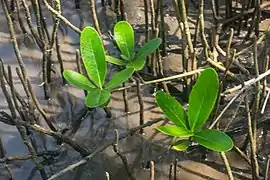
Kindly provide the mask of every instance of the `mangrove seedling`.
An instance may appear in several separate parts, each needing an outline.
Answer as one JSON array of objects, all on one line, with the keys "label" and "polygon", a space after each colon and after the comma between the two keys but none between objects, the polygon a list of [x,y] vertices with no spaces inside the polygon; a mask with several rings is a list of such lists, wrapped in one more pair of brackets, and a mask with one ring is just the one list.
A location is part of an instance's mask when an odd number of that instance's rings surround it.
[{"label": "mangrove seedling", "polygon": [[82,32],[80,38],[80,47],[82,59],[85,68],[87,73],[88,77],[85,76],[72,70],[64,70],[63,75],[68,82],[76,87],[87,91],[87,95],[85,100],[85,104],[90,108],[99,107],[105,107],[109,103],[111,96],[111,90],[124,82],[130,78],[134,72],[134,68],[128,67],[121,71],[115,74],[109,82],[104,85],[105,79],[107,72],[107,66],[104,48],[102,41],[99,35],[95,29],[91,27],[85,27]]},{"label": "mangrove seedling", "polygon": [[158,47],[159,47],[161,43],[161,39],[159,38],[155,38],[149,41],[142,46],[137,53],[135,53],[134,46],[135,45],[134,41],[134,32],[132,26],[126,21],[120,21],[118,22],[117,22],[114,28],[114,38],[119,49],[120,49],[121,53],[120,58],[113,57],[107,55],[106,58],[107,61],[113,64],[133,68],[137,71],[141,70],[144,66],[146,57],[155,52]]},{"label": "mangrove seedling", "polygon": [[160,126],[156,127],[157,130],[167,135],[173,136],[176,140],[172,143],[172,148],[179,151],[185,151],[191,145],[192,141],[194,141],[207,148],[214,151],[219,152],[226,152],[231,150],[233,146],[233,141],[228,135],[223,132],[217,130],[209,129],[202,129],[205,123],[209,117],[214,107],[217,98],[219,87],[218,77],[216,71],[212,68],[206,68],[200,75],[190,94],[189,99],[188,112],[186,113],[183,107],[179,104],[177,100],[168,94],[162,91],[158,91],[156,94],[156,101],[158,105],[167,117],[174,125],[168,125]]}]

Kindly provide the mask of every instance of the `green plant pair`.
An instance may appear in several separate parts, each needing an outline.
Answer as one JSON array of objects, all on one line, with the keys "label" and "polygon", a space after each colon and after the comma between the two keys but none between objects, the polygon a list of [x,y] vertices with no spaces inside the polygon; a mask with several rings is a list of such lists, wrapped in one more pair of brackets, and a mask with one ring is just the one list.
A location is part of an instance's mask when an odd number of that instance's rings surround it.
[{"label": "green plant pair", "polygon": [[[64,70],[63,75],[68,82],[76,87],[87,91],[87,95],[85,100],[85,104],[90,108],[99,107],[105,107],[110,102],[111,94],[111,90],[129,79],[135,71],[142,69],[145,63],[145,58],[157,49],[161,43],[161,39],[155,39],[150,41],[143,46],[134,58],[134,35],[133,30],[131,26],[128,22],[124,21],[119,21],[115,26],[114,31],[117,44],[122,53],[122,57],[126,58],[123,61],[109,56],[106,56],[103,44],[101,38],[95,29],[91,27],[85,27],[81,33],[80,40],[80,47],[82,59],[85,68],[87,73],[88,77],[85,76],[72,70]],[[107,74],[107,64],[106,59],[113,59],[123,63],[114,63],[120,65],[126,65],[125,69],[122,70],[114,75],[108,83],[105,83],[105,79]]]},{"label": "green plant pair", "polygon": [[176,99],[162,91],[158,91],[156,94],[156,101],[158,105],[162,110],[167,117],[174,125],[159,126],[155,129],[167,135],[174,136],[177,140],[173,144],[172,148],[176,150],[182,151],[186,150],[191,145],[192,141],[194,141],[207,148],[213,150],[217,152],[226,152],[232,149],[233,145],[233,141],[229,136],[222,132],[217,130],[207,129],[202,129],[202,128],[209,117],[214,107],[217,98],[219,87],[218,77],[216,71],[212,68],[206,68],[200,75],[190,94],[189,99],[189,103],[188,110],[187,114],[182,106],[180,105]]}]

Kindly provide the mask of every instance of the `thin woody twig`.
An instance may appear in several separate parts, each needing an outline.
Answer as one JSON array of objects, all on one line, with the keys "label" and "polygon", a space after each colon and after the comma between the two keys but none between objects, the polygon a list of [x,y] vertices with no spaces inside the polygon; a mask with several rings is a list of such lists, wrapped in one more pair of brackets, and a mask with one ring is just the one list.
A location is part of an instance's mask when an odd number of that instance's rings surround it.
[{"label": "thin woody twig", "polygon": [[45,0],[43,0],[43,1],[45,5],[49,11],[56,15],[56,17],[60,18],[63,22],[67,25],[77,33],[80,34],[81,32],[81,30],[75,26],[63,16],[57,12],[54,8],[50,6],[48,2]]},{"label": "thin woody twig", "polygon": [[251,151],[251,156],[252,172],[252,178],[254,179],[258,179],[259,177],[259,168],[257,158],[256,151],[256,147],[254,143],[254,137],[253,132],[252,121],[249,106],[248,99],[248,95],[245,89],[245,107],[247,115],[248,125],[248,134],[250,143]]},{"label": "thin woody twig", "polygon": [[234,179],[230,165],[225,153],[223,152],[220,153],[220,154],[222,158],[224,163],[227,170],[227,175],[228,173],[229,180],[234,180]]},{"label": "thin woody twig", "polygon": [[[53,137],[58,140],[60,140],[65,143],[69,145],[83,156],[85,157],[86,156],[89,154],[89,151],[82,147],[75,141],[70,138],[71,137],[65,136],[57,132],[55,132],[51,130],[44,128],[36,124],[32,125],[26,122],[19,120],[16,117],[16,123],[19,125],[37,132],[45,134]],[[10,120],[13,120],[11,119],[13,118],[9,117]],[[1,122],[4,122],[2,121],[4,120],[0,119]]]},{"label": "thin woody twig", "polygon": [[219,120],[226,111],[230,106],[242,93],[253,85],[258,81],[262,80],[265,77],[270,75],[270,70],[269,70],[264,73],[260,74],[258,78],[255,78],[248,81],[244,83],[244,88],[242,85],[242,89],[240,88],[241,89],[231,100],[226,106],[215,120],[211,125],[209,128],[212,129],[214,126]]},{"label": "thin woody twig", "polygon": [[101,36],[101,32],[97,16],[95,4],[95,0],[89,0],[90,4],[90,10],[91,14],[95,29],[96,29],[100,36]]},{"label": "thin woody twig", "polygon": [[[88,162],[94,156],[100,152],[104,150],[108,147],[112,145],[115,141],[111,142],[107,142],[104,144],[100,146],[93,152],[87,156],[85,158],[74,164],[70,165],[64,169],[57,173],[51,176],[48,180],[53,180],[57,179],[61,176],[68,172],[71,172],[76,168]],[[123,139],[129,136],[134,134],[136,132],[143,128],[151,126],[163,120],[164,119],[154,119],[156,120],[149,121],[142,125],[132,129],[128,132],[119,137],[119,140]]]},{"label": "thin woody twig", "polygon": [[[202,72],[205,69],[198,69],[196,70],[184,73],[181,73],[181,74],[168,77],[163,78],[150,81],[144,81],[144,83],[140,83],[140,87],[141,86],[152,84],[158,83],[166,81],[168,81],[176,79],[180,79],[186,77],[191,76],[198,73]],[[136,86],[136,84],[132,84],[134,85],[131,85],[124,87],[116,89],[115,88],[112,92],[120,91],[131,88]]]}]

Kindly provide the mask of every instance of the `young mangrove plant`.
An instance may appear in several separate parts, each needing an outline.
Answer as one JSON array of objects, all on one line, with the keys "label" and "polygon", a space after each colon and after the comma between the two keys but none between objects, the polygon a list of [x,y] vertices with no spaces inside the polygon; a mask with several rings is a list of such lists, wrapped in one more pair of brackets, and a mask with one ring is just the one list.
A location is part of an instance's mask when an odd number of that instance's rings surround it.
[{"label": "young mangrove plant", "polygon": [[87,91],[87,94],[85,102],[86,105],[91,108],[96,107],[105,107],[109,103],[111,96],[111,89],[115,88],[130,78],[134,72],[134,68],[130,67],[126,68],[119,72],[114,75],[109,82],[104,85],[107,72],[107,66],[104,48],[102,41],[99,35],[95,29],[91,27],[87,27],[83,29],[80,38],[80,46],[83,64],[87,72],[88,77],[87,77],[72,70],[64,70],[63,75],[67,81],[76,87]]},{"label": "young mangrove plant", "polygon": [[162,91],[158,91],[156,94],[156,101],[158,105],[162,110],[167,117],[174,125],[159,126],[155,129],[165,134],[175,137],[175,141],[173,143],[172,148],[181,151],[185,151],[191,144],[194,141],[207,148],[214,151],[219,152],[226,152],[231,150],[233,146],[233,141],[229,136],[222,132],[217,130],[209,129],[202,129],[202,128],[209,117],[212,111],[216,101],[218,93],[219,87],[218,77],[216,71],[212,68],[206,68],[200,75],[189,96],[189,101],[188,112],[186,113],[184,109],[178,102],[176,99]]},{"label": "young mangrove plant", "polygon": [[[115,25],[114,32],[114,37],[120,50],[122,54],[120,59],[109,56],[105,56],[105,51],[102,42],[101,38],[95,29],[91,27],[84,28],[81,34],[80,39],[80,46],[83,64],[87,72],[88,77],[85,76],[72,70],[64,70],[63,75],[68,82],[76,87],[87,91],[87,94],[85,102],[87,106],[91,108],[98,107],[105,107],[110,102],[111,94],[111,90],[126,81],[131,77],[135,70],[137,71],[142,69],[145,63],[145,58],[156,50],[159,46],[161,42],[161,39],[157,38],[150,41],[145,44],[139,51],[135,57],[134,48],[134,34],[133,30],[131,26],[128,22],[124,21],[120,21]],[[107,72],[107,64],[106,60],[112,63],[119,65],[123,65],[126,67],[124,69],[114,75],[109,82],[104,85]]]},{"label": "young mangrove plant", "polygon": [[125,66],[128,68],[133,68],[137,71],[141,70],[144,66],[146,57],[153,53],[159,47],[161,43],[161,39],[159,38],[155,38],[149,41],[142,46],[136,54],[134,48],[135,44],[134,35],[134,31],[132,27],[128,22],[124,21],[118,21],[114,28],[114,38],[119,49],[120,49],[121,53],[120,57],[118,58],[106,55],[106,60],[111,63],[114,64],[121,66]]}]

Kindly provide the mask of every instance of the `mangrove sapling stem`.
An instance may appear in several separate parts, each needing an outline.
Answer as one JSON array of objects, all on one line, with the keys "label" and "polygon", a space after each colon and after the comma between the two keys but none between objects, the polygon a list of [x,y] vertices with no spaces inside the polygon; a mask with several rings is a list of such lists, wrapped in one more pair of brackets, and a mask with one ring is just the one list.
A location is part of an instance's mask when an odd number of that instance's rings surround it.
[{"label": "mangrove sapling stem", "polygon": [[145,22],[145,42],[146,44],[149,40],[149,25],[148,10],[148,0],[144,0],[144,8]]},{"label": "mangrove sapling stem", "polygon": [[[74,0],[75,7],[78,11],[80,8],[80,0]],[[104,1],[105,0],[101,1],[104,2]],[[105,4],[104,3],[104,5],[105,5]]]},{"label": "mangrove sapling stem", "polygon": [[251,156],[252,174],[252,179],[254,179],[254,180],[259,178],[259,167],[257,159],[256,150],[256,145],[254,143],[254,137],[255,137],[253,133],[254,131],[252,125],[252,121],[249,107],[248,98],[248,94],[246,89],[245,92],[245,107],[247,115],[248,125],[248,133],[250,144],[251,152]]},{"label": "mangrove sapling stem", "polygon": [[191,38],[191,34],[189,28],[187,17],[187,12],[185,4],[185,0],[178,0],[178,4],[180,8],[180,12],[182,13],[182,20],[184,27],[184,31],[185,33],[188,46],[189,49],[191,54],[195,53],[194,52],[194,50]]},{"label": "mangrove sapling stem", "polygon": [[64,66],[63,61],[61,53],[61,47],[58,36],[58,34],[57,32],[56,39],[56,46],[57,58],[60,66],[60,70],[63,84],[66,84],[66,81],[64,77],[63,78]]},{"label": "mangrove sapling stem", "polygon": [[234,179],[230,165],[226,155],[224,152],[221,152],[220,154],[222,158],[226,168],[228,177],[229,177],[229,180],[234,180]]},{"label": "mangrove sapling stem", "polygon": [[[60,21],[58,17],[53,17],[54,23],[53,29],[52,33],[51,38],[48,49],[47,48],[48,53],[47,60],[48,61],[47,64],[47,82],[50,83],[51,83],[51,73],[52,69],[51,71],[52,61],[52,56],[54,44],[56,42],[56,38],[58,38],[57,33],[58,35],[58,30]],[[61,13],[61,7],[60,0],[56,0],[55,3],[56,3],[55,6],[56,10],[60,15]]]},{"label": "mangrove sapling stem", "polygon": [[199,20],[201,21],[199,21],[200,27],[200,34],[202,41],[202,42],[204,49],[205,53],[205,57],[208,58],[208,51],[210,48],[206,38],[204,28],[205,28],[204,23],[204,1],[202,0],[200,4],[199,11],[200,16]]},{"label": "mangrove sapling stem", "polygon": [[264,180],[268,180],[269,169],[270,163],[270,155],[268,155],[267,161],[266,165],[265,176]]},{"label": "mangrove sapling stem", "polygon": [[28,33],[25,27],[24,26],[24,25],[21,15],[20,5],[19,0],[14,1],[16,2],[17,13],[18,21],[20,25],[20,27],[24,35],[28,35]]},{"label": "mangrove sapling stem", "polygon": [[106,179],[106,180],[110,180],[110,176],[108,172],[105,173]]},{"label": "mangrove sapling stem", "polygon": [[152,37],[155,36],[155,29],[157,28],[155,20],[156,19],[155,16],[155,11],[154,0],[150,0],[150,17],[151,25],[152,33]]},{"label": "mangrove sapling stem", "polygon": [[43,26],[42,26],[40,13],[39,4],[38,0],[31,0],[32,5],[34,12],[37,26],[37,30],[39,35],[39,37],[41,40],[42,41],[46,43],[47,43],[45,39],[45,34],[43,30]]},{"label": "mangrove sapling stem", "polygon": [[53,7],[51,7],[47,1],[48,0],[43,0],[44,3],[46,7],[49,11],[55,15],[56,15],[56,17],[60,19],[67,25],[77,33],[80,34],[81,32],[81,30],[75,26],[63,16],[56,11]]},{"label": "mangrove sapling stem", "polygon": [[[106,142],[102,145],[100,146],[90,154],[89,154],[81,160],[78,162],[71,165],[70,165],[64,169],[55,174],[51,176],[48,180],[51,180],[60,179],[58,178],[68,172],[73,172],[74,169],[82,165],[87,163],[90,160],[97,154],[101,152],[107,148],[115,143],[114,139],[113,141]],[[165,119],[161,118],[159,119],[157,119],[149,121],[142,125],[134,128],[130,129],[130,131],[124,134],[119,136],[119,141],[129,136],[134,134],[136,132],[143,128],[145,128],[157,123]]]},{"label": "mangrove sapling stem", "polygon": [[[126,113],[129,113],[129,108],[128,99],[127,94],[128,96],[127,89],[126,89],[124,90],[123,91],[123,95],[124,109]],[[125,82],[121,85],[124,87],[125,87]]]},{"label": "mangrove sapling stem", "polygon": [[160,0],[156,0],[155,3],[157,5],[153,6],[155,7],[155,16],[154,14],[155,18],[155,22],[156,28],[159,28],[159,22],[158,22],[160,10]]},{"label": "mangrove sapling stem", "polygon": [[[215,120],[211,125],[209,128],[212,129],[222,116],[234,101],[246,90],[256,83],[256,82],[261,80],[267,76],[269,76],[270,74],[270,70],[269,70],[264,73],[260,74],[257,78],[254,78],[250,80],[243,83],[244,85],[243,87],[243,85],[238,85],[240,86],[240,90],[230,101],[226,106]],[[242,90],[241,87],[241,86],[242,86]],[[224,92],[223,94],[225,94]]]},{"label": "mangrove sapling stem", "polygon": [[0,158],[4,158],[6,153],[4,148],[2,139],[0,136]]},{"label": "mangrove sapling stem", "polygon": [[[263,72],[267,71],[269,68],[269,56],[267,55],[269,51],[269,50],[268,46],[265,50],[265,53],[266,55],[264,59],[264,63]],[[263,82],[262,95],[262,99],[264,98],[265,94],[267,94],[266,90],[267,84],[267,79],[265,78],[264,77]],[[265,46],[266,48],[266,45]]]},{"label": "mangrove sapling stem", "polygon": [[[166,81],[168,81],[176,79],[180,79],[186,77],[191,76],[198,73],[202,72],[205,69],[198,69],[194,71],[187,72],[180,74],[168,77],[163,78],[150,81],[144,81],[144,83],[140,83],[140,87],[141,86],[152,84],[158,83]],[[132,84],[134,85],[131,85],[124,87],[116,89],[113,89],[112,92],[120,91],[131,88],[136,86],[136,84]]]},{"label": "mangrove sapling stem", "polygon": [[46,43],[50,42],[50,38],[48,28],[47,27],[46,18],[44,17],[41,5],[42,1],[41,3],[42,0],[38,0],[39,3],[38,3],[40,15],[42,27],[45,32],[45,34],[47,38],[46,42],[48,42]]},{"label": "mangrove sapling stem", "polygon": [[113,145],[113,149],[114,151],[120,158],[121,159],[127,173],[129,177],[128,179],[133,180],[137,179],[132,175],[132,174],[131,170],[130,170],[126,156],[125,156],[120,152],[118,147],[119,143],[119,134],[117,129],[115,129],[115,143]]},{"label": "mangrove sapling stem", "polygon": [[155,180],[155,172],[154,161],[150,161],[150,169],[151,167],[150,172],[150,180]]},{"label": "mangrove sapling stem", "polygon": [[[227,43],[226,52],[226,62],[225,66],[228,67],[230,63],[230,59],[231,45],[234,33],[234,29],[232,27],[230,30],[229,38]],[[234,52],[234,56],[236,53],[237,52]]]},{"label": "mangrove sapling stem", "polygon": [[31,19],[31,15],[28,7],[25,1],[26,0],[23,0],[21,1],[25,11],[26,21],[31,32],[31,33],[33,36],[37,44],[42,51],[44,48],[44,43],[40,38],[37,31],[34,29],[33,24]]},{"label": "mangrove sapling stem", "polygon": [[163,57],[167,55],[166,46],[167,48],[167,42],[166,33],[165,26],[164,15],[165,17],[164,12],[164,0],[159,0],[160,17],[160,35],[162,39],[161,50],[161,54]]},{"label": "mangrove sapling stem", "polygon": [[177,180],[177,169],[178,159],[175,159],[174,162],[174,180]]},{"label": "mangrove sapling stem", "polygon": [[173,164],[170,164],[169,173],[169,180],[172,180],[172,174],[173,168]]},{"label": "mangrove sapling stem", "polygon": [[[139,105],[140,111],[139,115],[140,119],[140,125],[143,125],[144,123],[144,105],[143,101],[142,94],[140,86],[140,81],[137,77],[135,80],[136,80],[136,86],[137,94]],[[143,135],[144,131],[142,128],[140,131],[141,135],[142,133]]]},{"label": "mangrove sapling stem", "polygon": [[102,35],[101,32],[97,16],[95,4],[95,0],[89,0],[90,6],[90,11],[92,18],[95,29],[96,29],[100,36]]},{"label": "mangrove sapling stem", "polygon": [[50,50],[48,50],[47,44],[45,44],[44,51],[43,50],[42,65],[42,80],[43,80],[42,84],[41,84],[43,88],[44,94],[45,99],[47,100],[49,99],[49,95],[48,80],[48,55]]},{"label": "mangrove sapling stem", "polygon": [[125,13],[124,8],[124,4],[123,0],[119,0],[119,4],[121,19],[122,21],[125,20]]},{"label": "mangrove sapling stem", "polygon": [[[255,100],[253,105],[253,109],[252,120],[253,121],[252,126],[253,130],[254,148],[256,152],[257,146],[257,121],[256,123],[257,116],[259,109],[260,104],[261,86],[260,81],[257,81],[256,83],[256,87]],[[259,76],[259,70],[258,59],[257,46],[256,41],[257,43],[257,39],[256,34],[253,39],[253,60],[254,62],[256,75],[255,76],[257,79]],[[259,169],[255,170],[257,171],[256,174],[259,174]]]},{"label": "mangrove sapling stem", "polygon": [[[79,49],[76,49],[76,61],[78,72],[79,73],[81,74],[85,74],[82,68],[81,60],[80,51]],[[85,98],[87,96],[87,92],[85,89],[84,92]],[[65,84],[68,83],[65,79]]]}]

